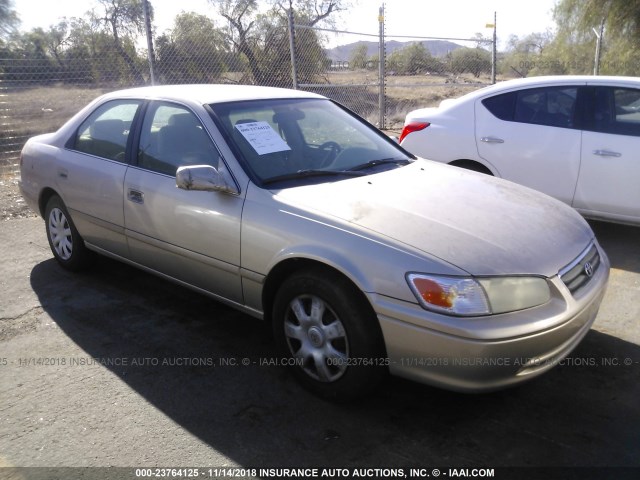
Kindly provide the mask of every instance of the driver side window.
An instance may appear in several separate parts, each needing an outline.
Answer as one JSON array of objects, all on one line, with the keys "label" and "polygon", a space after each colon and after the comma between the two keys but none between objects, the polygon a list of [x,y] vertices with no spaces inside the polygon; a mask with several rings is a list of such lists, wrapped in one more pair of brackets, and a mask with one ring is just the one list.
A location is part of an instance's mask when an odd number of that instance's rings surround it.
[{"label": "driver side window", "polygon": [[158,102],[151,105],[146,114],[141,133],[138,157],[138,166],[153,171],[171,176],[175,176],[178,167],[192,165],[209,165],[217,168],[219,163],[219,155],[213,143],[199,120],[194,113],[182,106]]}]

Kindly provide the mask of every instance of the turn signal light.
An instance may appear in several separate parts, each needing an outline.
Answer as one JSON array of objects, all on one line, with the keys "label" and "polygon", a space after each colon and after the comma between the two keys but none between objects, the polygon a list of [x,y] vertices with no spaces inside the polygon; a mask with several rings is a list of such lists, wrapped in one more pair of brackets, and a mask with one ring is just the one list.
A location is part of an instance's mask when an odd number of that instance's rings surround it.
[{"label": "turn signal light", "polygon": [[412,281],[423,300],[429,304],[432,305],[449,309],[453,306],[453,302],[455,299],[455,295],[449,292],[446,292],[439,284],[432,280],[425,278],[417,278]]}]

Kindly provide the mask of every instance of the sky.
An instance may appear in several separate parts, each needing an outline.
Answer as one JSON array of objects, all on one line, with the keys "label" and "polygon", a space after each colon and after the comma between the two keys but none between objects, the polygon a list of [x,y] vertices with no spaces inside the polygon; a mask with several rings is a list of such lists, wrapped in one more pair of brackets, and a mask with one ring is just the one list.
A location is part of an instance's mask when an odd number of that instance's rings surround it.
[{"label": "sky", "polygon": [[[385,30],[387,35],[403,35],[458,38],[472,38],[478,31],[489,38],[493,31],[485,26],[493,22],[494,12],[497,13],[498,48],[504,47],[510,35],[524,36],[534,32],[542,32],[555,27],[551,13],[557,0],[385,0]],[[93,0],[14,0],[14,6],[21,20],[21,30],[25,31],[37,27],[47,28],[63,17],[80,16],[97,4]],[[348,12],[341,15],[337,28],[360,33],[378,34],[378,12],[383,0],[350,0],[354,5]],[[213,15],[215,11],[206,0],[149,0],[155,11],[155,26],[158,32],[171,28],[175,16],[183,10]]]}]

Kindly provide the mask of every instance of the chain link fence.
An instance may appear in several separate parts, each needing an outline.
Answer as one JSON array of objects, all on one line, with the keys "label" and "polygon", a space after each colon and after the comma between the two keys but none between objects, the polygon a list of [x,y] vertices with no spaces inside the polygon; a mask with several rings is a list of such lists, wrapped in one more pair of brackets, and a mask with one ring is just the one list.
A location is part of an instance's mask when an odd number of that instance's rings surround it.
[{"label": "chain link fence", "polygon": [[85,17],[62,21],[47,31],[32,31],[0,43],[0,174],[13,173],[17,168],[20,150],[29,137],[55,130],[87,103],[102,93],[122,88],[149,84],[210,83],[254,84],[293,88],[320,93],[343,104],[381,128],[400,128],[407,110],[433,105],[445,98],[456,96],[491,82],[491,55],[486,43],[468,39],[437,39],[422,37],[398,37],[385,34],[383,11],[378,19],[372,19],[372,34],[319,28],[283,12],[269,16],[257,16],[251,30],[230,15],[225,27],[220,27],[220,21],[201,13],[183,12],[176,17],[170,30],[152,37],[144,36],[144,28],[124,32],[116,39],[109,28]]}]

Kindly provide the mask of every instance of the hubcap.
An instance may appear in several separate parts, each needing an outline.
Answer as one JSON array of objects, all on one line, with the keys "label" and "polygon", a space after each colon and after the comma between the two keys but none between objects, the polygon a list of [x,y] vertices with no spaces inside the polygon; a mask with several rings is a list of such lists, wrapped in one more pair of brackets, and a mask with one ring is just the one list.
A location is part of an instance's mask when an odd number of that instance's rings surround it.
[{"label": "hubcap", "polygon": [[50,213],[48,221],[49,223],[49,233],[51,242],[56,253],[62,260],[68,260],[72,254],[72,237],[70,225],[63,212],[58,208],[53,208]]},{"label": "hubcap", "polygon": [[349,355],[348,344],[346,332],[342,323],[335,312],[321,298],[311,295],[302,295],[295,298],[290,302],[285,319],[285,334],[288,346],[294,358],[299,359],[301,366],[307,375],[322,382],[332,382],[337,380],[346,372]]},{"label": "hubcap", "polygon": [[320,348],[324,342],[324,337],[321,330],[316,327],[311,327],[308,332],[308,338],[314,348]]}]

